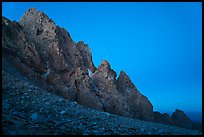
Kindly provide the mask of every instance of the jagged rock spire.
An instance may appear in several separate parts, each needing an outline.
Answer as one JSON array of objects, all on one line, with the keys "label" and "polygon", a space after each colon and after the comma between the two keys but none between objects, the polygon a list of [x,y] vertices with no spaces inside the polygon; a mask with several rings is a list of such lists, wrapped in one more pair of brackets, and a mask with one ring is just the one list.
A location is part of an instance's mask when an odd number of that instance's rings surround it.
[{"label": "jagged rock spire", "polygon": [[31,22],[39,24],[39,23],[43,23],[44,20],[44,22],[48,21],[46,22],[53,24],[51,25],[56,26],[54,22],[44,13],[39,11],[35,8],[34,7],[29,9],[23,14],[24,15],[20,18],[19,23],[19,24],[23,26],[26,25],[25,23]]},{"label": "jagged rock spire", "polygon": [[35,37],[41,35],[42,33],[47,34],[49,34],[50,39],[55,38],[56,34],[55,32],[56,32],[57,27],[55,23],[45,14],[44,13],[39,11],[34,8],[31,8],[27,10],[19,21],[19,24],[23,27],[25,32],[31,37]]},{"label": "jagged rock spire", "polygon": [[107,70],[111,69],[110,64],[107,60],[102,60],[101,64],[99,65],[98,69],[105,68],[107,68]]},{"label": "jagged rock spire", "polygon": [[117,83],[118,89],[123,91],[124,90],[128,87],[129,88],[135,88],[137,90],[136,86],[134,85],[127,74],[126,74],[124,70],[121,70],[120,73],[119,78],[118,76]]},{"label": "jagged rock spire", "polygon": [[112,78],[115,79],[117,75],[115,71],[112,69],[111,68],[110,63],[106,60],[102,60],[101,64],[98,66],[97,72],[102,72],[103,76],[106,77],[111,77],[112,80]]},{"label": "jagged rock spire", "polygon": [[[110,63],[106,60],[103,60],[97,69],[92,62],[92,56],[87,44],[80,40],[76,45],[66,30],[58,26],[45,14],[39,11],[34,8],[30,8],[19,21],[19,23],[10,21],[5,18],[2,21],[2,48],[4,53],[3,57],[9,60],[14,66],[31,80],[46,88],[50,91],[62,96],[67,99],[77,101],[83,105],[123,116],[142,119],[145,120],[152,120],[153,112],[153,107],[149,99],[139,92],[131,81],[128,75],[122,70],[117,80],[116,79],[116,72],[111,69]],[[94,75],[89,78],[88,73],[89,69]],[[181,112],[176,111],[176,115]]]},{"label": "jagged rock spire", "polygon": [[176,109],[175,112],[174,111],[171,117],[175,125],[189,129],[192,129],[193,127],[193,126],[192,122],[182,110]]}]

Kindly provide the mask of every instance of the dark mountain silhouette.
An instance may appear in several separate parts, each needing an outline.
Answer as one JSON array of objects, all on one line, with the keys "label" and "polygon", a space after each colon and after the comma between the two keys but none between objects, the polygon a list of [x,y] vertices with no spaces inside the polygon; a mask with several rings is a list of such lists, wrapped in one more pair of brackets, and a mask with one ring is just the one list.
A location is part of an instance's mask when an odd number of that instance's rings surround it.
[{"label": "dark mountain silhouette", "polygon": [[[143,120],[162,123],[178,126],[189,129],[201,129],[196,126],[196,128],[191,120],[180,110],[176,110],[171,117],[167,114],[161,114],[158,112],[153,112],[153,106],[146,96],[142,95],[136,87],[131,81],[128,75],[122,70],[118,78],[116,80],[116,72],[111,67],[107,60],[102,60],[101,64],[97,67],[93,64],[91,51],[88,46],[82,41],[75,43],[72,39],[70,35],[65,29],[58,26],[45,14],[36,10],[35,8],[31,8],[23,15],[19,22],[11,21],[5,17],[2,17],[2,50],[3,66],[6,66],[5,62],[8,62],[14,66],[25,78],[41,88],[60,96],[70,101],[75,101],[80,104],[90,108],[130,118]],[[9,67],[3,67],[6,72]]]}]

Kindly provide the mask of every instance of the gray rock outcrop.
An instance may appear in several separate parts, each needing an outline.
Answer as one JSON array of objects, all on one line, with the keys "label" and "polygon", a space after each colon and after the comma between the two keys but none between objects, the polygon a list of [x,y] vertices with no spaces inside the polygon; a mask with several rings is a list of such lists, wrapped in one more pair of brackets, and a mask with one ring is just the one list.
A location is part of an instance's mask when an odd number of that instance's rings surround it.
[{"label": "gray rock outcrop", "polygon": [[[98,111],[78,104],[78,103],[70,101],[40,88],[34,85],[30,81],[23,78],[25,76],[18,74],[20,75],[11,74],[6,72],[8,71],[7,66],[3,66],[2,75],[2,135],[200,135],[203,133],[195,130],[189,130],[178,127],[145,121],[123,117],[112,114],[105,112]],[[14,68],[10,63],[9,68],[13,70]]]},{"label": "gray rock outcrop", "polygon": [[159,123],[163,123],[173,125],[173,121],[170,116],[166,113],[162,114],[160,112],[156,111],[154,113],[154,121]]},{"label": "gray rock outcrop", "polygon": [[[102,60],[102,63],[96,68],[92,60],[92,54],[90,48],[82,41],[75,43],[72,39],[70,35],[65,29],[58,26],[45,14],[36,10],[34,7],[25,12],[25,13],[18,22],[10,20],[2,16],[2,48],[3,54],[2,58],[10,63],[25,76],[40,87],[71,101],[75,101],[82,105],[99,110],[126,117],[144,120],[153,121],[158,120],[161,115],[153,112],[153,106],[146,96],[142,95],[136,87],[131,81],[128,75],[122,70],[117,80],[116,77],[117,73],[113,70],[107,60]],[[178,123],[180,118],[188,125],[187,128],[191,127],[189,119],[183,118],[184,115],[177,112],[171,117],[176,121],[176,125],[180,126]],[[165,115],[160,121],[164,121],[169,120],[169,117]]]},{"label": "gray rock outcrop", "polygon": [[130,115],[134,118],[135,117],[151,121],[154,119],[153,114],[153,107],[151,103],[146,96],[142,95],[138,90],[136,87],[131,81],[128,75],[122,70],[117,80],[117,86],[118,90],[122,93],[122,95],[126,98]]},{"label": "gray rock outcrop", "polygon": [[174,125],[176,125],[180,127],[185,127],[183,128],[192,129],[193,127],[193,123],[192,122],[182,110],[176,109],[174,113],[173,113],[171,117],[174,123]]}]

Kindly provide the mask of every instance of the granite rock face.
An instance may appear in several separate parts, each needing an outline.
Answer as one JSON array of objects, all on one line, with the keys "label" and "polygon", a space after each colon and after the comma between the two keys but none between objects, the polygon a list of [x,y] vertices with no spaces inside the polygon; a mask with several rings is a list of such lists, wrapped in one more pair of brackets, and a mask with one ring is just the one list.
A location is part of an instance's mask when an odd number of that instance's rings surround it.
[{"label": "granite rock face", "polygon": [[[6,60],[14,66],[19,71],[30,80],[40,87],[71,101],[75,101],[82,105],[99,110],[122,116],[144,120],[153,121],[157,120],[160,115],[153,112],[153,106],[146,96],[142,95],[136,87],[131,81],[128,75],[122,70],[117,80],[116,77],[117,73],[113,70],[107,60],[102,60],[101,64],[96,68],[92,60],[92,54],[90,48],[82,41],[75,43],[72,39],[70,35],[65,29],[58,26],[45,14],[36,10],[35,8],[31,8],[23,15],[19,22],[12,21],[2,16],[2,48],[3,54],[2,59]],[[178,122],[177,114],[180,119],[180,112],[176,113],[171,118]],[[159,121],[165,121],[170,118],[168,116],[164,116],[165,118]],[[181,119],[187,122],[189,126],[188,119]],[[175,122],[179,127],[180,125]]]}]

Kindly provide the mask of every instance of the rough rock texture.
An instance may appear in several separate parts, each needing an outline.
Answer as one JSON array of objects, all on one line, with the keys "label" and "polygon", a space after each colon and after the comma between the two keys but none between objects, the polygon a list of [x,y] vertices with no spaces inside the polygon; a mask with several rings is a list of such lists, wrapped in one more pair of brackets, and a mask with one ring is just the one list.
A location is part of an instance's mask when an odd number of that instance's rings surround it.
[{"label": "rough rock texture", "polygon": [[[85,44],[81,41],[75,44],[66,30],[55,25],[56,24],[43,13],[38,12],[35,8],[31,8],[25,13],[18,23],[9,21],[8,19],[4,18],[2,23],[3,31],[3,49],[4,57],[17,67],[21,72],[29,78],[37,83],[46,89],[64,97],[70,100],[76,100],[78,93],[80,93],[78,98],[82,98],[83,101],[87,96],[80,96],[86,93],[81,93],[82,89],[77,93],[77,89],[80,89],[82,85],[77,85],[80,87],[76,87],[76,81],[79,83],[86,84],[82,82],[84,82],[83,77],[88,76],[88,69],[93,72],[95,71],[95,67],[92,61],[92,57],[91,52],[87,44]],[[87,100],[84,105],[89,104],[93,105],[93,103],[88,103],[92,100]],[[96,97],[91,93],[87,93],[90,94],[90,99]],[[94,107],[98,108],[97,102]]]},{"label": "rough rock texture", "polygon": [[[201,132],[194,130],[189,130],[181,128],[168,125],[133,119],[122,117],[105,112],[98,111],[78,104],[75,102],[68,101],[68,100],[33,85],[31,81],[24,79],[24,76],[14,73],[14,75],[9,74],[7,71],[2,70],[2,134],[5,135],[138,135],[201,135]],[[12,69],[12,65],[6,64]],[[19,71],[13,70],[11,72],[17,72]]]},{"label": "rough rock texture", "polygon": [[[91,51],[83,41],[80,41],[76,44],[72,39],[69,33],[64,29],[58,26],[42,12],[37,11],[34,7],[27,11],[19,21],[19,23],[10,21],[3,17],[2,27],[3,29],[3,53],[5,53],[3,57],[10,62],[27,77],[45,89],[60,95],[69,100],[76,101],[80,104],[103,111],[105,111],[123,116],[147,120],[151,119],[153,113],[152,106],[148,99],[140,93],[136,88],[128,87],[130,85],[124,85],[124,89],[119,89],[116,78],[116,72],[112,70],[110,65],[105,59],[97,69],[93,64]],[[131,88],[131,93],[126,93],[128,88]],[[134,85],[129,78],[129,81]]]},{"label": "rough rock texture", "polygon": [[192,129],[193,127],[193,123],[192,122],[186,115],[182,110],[176,109],[174,113],[172,114],[171,118],[172,118],[175,125],[189,129]]},{"label": "rough rock texture", "polygon": [[146,96],[142,95],[131,81],[128,75],[122,70],[117,80],[117,89],[122,93],[122,97],[123,96],[126,98],[128,107],[128,111],[132,117],[132,118],[137,117],[141,119],[150,120],[151,122],[154,118],[153,117],[153,107],[151,103]]},{"label": "rough rock texture", "polygon": [[154,121],[156,122],[168,124],[173,125],[174,123],[173,124],[173,119],[171,119],[171,118],[167,113],[161,114],[161,113],[157,111],[155,112],[154,113]]},{"label": "rough rock texture", "polygon": [[115,71],[111,69],[110,64],[105,60],[103,60],[91,78],[92,78],[92,83],[93,89],[97,97],[101,98],[101,102],[103,105],[103,111],[106,111],[111,113],[116,114],[123,116],[128,116],[128,112],[126,109],[127,105],[126,100],[122,95],[117,89],[116,84],[116,75]]},{"label": "rough rock texture", "polygon": [[176,109],[175,112],[172,113],[171,117],[166,113],[162,114],[159,112],[157,111],[152,113],[154,113],[154,119],[153,121],[158,123],[162,123],[175,126],[182,127],[187,129],[191,129],[198,130],[201,132],[202,132],[202,123],[194,122],[191,121],[183,111]]},{"label": "rough rock texture", "polygon": [[[72,39],[70,35],[65,29],[58,26],[46,15],[42,12],[37,11],[35,8],[31,8],[23,15],[19,22],[12,21],[2,16],[2,51],[3,66],[10,64],[14,66],[16,70],[18,70],[27,78],[40,87],[71,101],[75,101],[82,105],[102,111],[108,112],[122,116],[151,121],[155,121],[157,118],[153,112],[153,107],[148,98],[141,94],[124,71],[121,72],[117,80],[116,79],[116,72],[112,70],[110,64],[105,60],[96,68],[92,60],[92,55],[88,45],[81,41],[75,43]],[[161,122],[166,120],[160,120]]]}]

